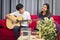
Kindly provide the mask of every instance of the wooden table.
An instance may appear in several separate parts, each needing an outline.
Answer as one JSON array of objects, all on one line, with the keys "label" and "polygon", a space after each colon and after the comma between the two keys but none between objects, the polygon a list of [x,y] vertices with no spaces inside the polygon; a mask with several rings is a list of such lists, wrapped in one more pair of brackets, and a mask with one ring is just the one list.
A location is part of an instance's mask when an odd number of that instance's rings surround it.
[{"label": "wooden table", "polygon": [[[31,35],[31,40],[45,40],[41,38],[38,38],[34,35]],[[16,40],[21,40],[21,37],[20,37]],[[28,38],[28,36],[24,36],[24,38]],[[28,40],[30,39],[25,39]]]}]

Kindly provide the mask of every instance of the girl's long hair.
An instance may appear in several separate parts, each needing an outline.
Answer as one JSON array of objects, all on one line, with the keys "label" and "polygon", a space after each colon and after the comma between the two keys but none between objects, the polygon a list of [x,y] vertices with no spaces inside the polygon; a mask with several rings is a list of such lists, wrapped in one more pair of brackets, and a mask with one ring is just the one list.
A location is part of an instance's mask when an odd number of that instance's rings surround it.
[{"label": "girl's long hair", "polygon": [[[49,17],[50,13],[50,9],[49,4],[45,3],[47,4],[42,4],[47,6],[47,10],[45,15],[43,16],[48,17]],[[44,12],[42,11],[41,10],[40,15],[44,15],[42,13]]]}]

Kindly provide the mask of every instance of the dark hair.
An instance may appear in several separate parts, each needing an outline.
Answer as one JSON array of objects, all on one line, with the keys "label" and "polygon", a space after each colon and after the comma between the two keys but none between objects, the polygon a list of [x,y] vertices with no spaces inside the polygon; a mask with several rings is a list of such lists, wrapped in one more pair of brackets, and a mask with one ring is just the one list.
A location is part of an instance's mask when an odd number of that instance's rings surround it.
[{"label": "dark hair", "polygon": [[19,9],[23,8],[23,5],[19,3],[19,4],[16,5],[16,8],[19,12]]},{"label": "dark hair", "polygon": [[[42,4],[47,6],[47,10],[45,15],[43,16],[48,17],[50,14],[50,8],[48,3],[44,3],[46,4]],[[41,10],[40,15],[42,15],[43,11],[42,12]]]}]

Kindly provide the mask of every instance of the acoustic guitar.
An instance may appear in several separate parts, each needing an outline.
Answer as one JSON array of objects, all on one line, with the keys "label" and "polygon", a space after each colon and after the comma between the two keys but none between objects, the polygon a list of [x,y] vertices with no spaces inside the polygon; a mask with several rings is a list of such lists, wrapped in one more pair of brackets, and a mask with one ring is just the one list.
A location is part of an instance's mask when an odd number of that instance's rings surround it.
[{"label": "acoustic guitar", "polygon": [[22,19],[22,17],[21,16],[15,17],[16,16],[11,16],[12,19],[15,20],[17,19],[17,22],[15,23],[11,20],[7,18],[6,20],[6,24],[8,29],[13,29],[15,25],[16,26],[20,26],[20,22]]},{"label": "acoustic guitar", "polygon": [[[8,18],[6,20],[6,25],[8,29],[12,29],[16,26],[20,26],[20,22],[24,22],[29,20],[22,20],[24,19],[20,16],[16,16],[18,17],[11,15],[11,17],[10,18],[14,20],[18,19],[17,20],[17,22],[15,23],[11,20]],[[34,19],[34,21],[40,20],[38,19]]]}]

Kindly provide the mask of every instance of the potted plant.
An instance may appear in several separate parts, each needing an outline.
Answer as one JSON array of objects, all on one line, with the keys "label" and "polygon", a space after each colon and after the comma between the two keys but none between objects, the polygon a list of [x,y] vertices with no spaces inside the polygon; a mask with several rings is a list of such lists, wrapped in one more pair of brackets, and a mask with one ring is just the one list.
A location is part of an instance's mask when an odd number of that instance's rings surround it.
[{"label": "potted plant", "polygon": [[38,20],[37,23],[37,28],[39,29],[39,33],[38,31],[40,37],[44,38],[44,40],[56,40],[57,33],[56,32],[56,26],[52,17],[50,19],[46,17],[45,16],[44,20]]}]

